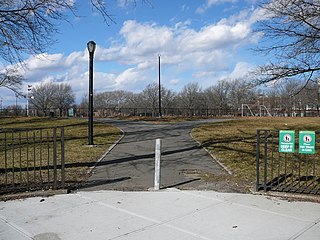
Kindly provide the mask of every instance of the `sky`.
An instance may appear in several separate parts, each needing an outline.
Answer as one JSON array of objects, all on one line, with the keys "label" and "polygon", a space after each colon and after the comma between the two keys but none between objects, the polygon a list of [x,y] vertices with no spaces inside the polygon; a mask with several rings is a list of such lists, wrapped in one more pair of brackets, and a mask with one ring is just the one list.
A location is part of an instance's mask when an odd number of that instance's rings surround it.
[{"label": "sky", "polygon": [[[152,0],[148,3],[138,0],[136,6],[124,4],[125,0],[106,0],[108,12],[112,15],[114,22],[104,23],[103,19],[92,7],[87,0],[74,0],[77,5],[77,15],[69,15],[69,22],[58,22],[59,33],[54,36],[57,42],[41,55],[26,57],[25,62],[27,67],[20,70],[26,80],[21,91],[27,93],[27,85],[35,86],[41,83],[50,82],[71,84],[78,104],[88,92],[88,51],[86,47],[87,42],[91,40],[95,41],[97,46],[94,56],[94,93],[117,90],[123,90],[135,92],[141,92],[147,85],[158,81],[158,56],[161,56],[161,83],[164,87],[177,92],[181,91],[186,84],[196,82],[204,89],[215,84],[222,79],[238,79],[245,78],[246,74],[256,66],[267,61],[263,56],[259,56],[253,49],[261,42],[262,34],[254,31],[255,24],[266,16],[258,6],[258,1],[254,0]],[[0,95],[4,107],[16,103],[15,94],[1,87]],[[25,105],[26,99],[18,99],[18,104]]]}]

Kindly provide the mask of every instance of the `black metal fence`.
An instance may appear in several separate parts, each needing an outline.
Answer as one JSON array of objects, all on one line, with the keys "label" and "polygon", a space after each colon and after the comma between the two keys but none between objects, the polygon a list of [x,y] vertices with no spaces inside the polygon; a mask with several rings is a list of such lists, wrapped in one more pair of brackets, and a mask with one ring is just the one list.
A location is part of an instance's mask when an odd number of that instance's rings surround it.
[{"label": "black metal fence", "polygon": [[65,185],[65,173],[64,150],[64,127],[54,127],[56,128],[28,129],[0,129],[0,194],[20,190],[51,189],[56,189]]},{"label": "black metal fence", "polygon": [[311,194],[320,195],[320,169],[319,136],[320,131],[315,131],[316,135],[315,148],[315,154],[306,154],[298,153],[297,149],[298,143],[298,137],[294,137],[294,142],[296,147],[294,153],[287,153],[279,152],[279,131],[271,130],[257,130],[257,140],[256,163],[256,190],[273,191],[296,193]]}]

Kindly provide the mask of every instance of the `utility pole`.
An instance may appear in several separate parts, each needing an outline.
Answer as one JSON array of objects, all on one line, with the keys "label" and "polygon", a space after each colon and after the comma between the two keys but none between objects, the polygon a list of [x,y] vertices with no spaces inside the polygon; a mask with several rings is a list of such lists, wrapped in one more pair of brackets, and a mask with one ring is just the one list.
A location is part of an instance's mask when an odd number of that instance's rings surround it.
[{"label": "utility pole", "polygon": [[161,56],[159,54],[158,58],[158,62],[159,74],[158,72],[159,78],[159,115],[160,119],[162,117],[161,106],[161,88],[160,73],[160,62],[161,64],[160,59]]},{"label": "utility pole", "polygon": [[3,103],[3,99],[1,96],[0,98],[0,117],[2,114]]},{"label": "utility pole", "polygon": [[317,91],[318,89],[317,94],[317,108],[318,118],[320,115],[320,78],[318,78],[317,81],[317,86],[318,88]]}]

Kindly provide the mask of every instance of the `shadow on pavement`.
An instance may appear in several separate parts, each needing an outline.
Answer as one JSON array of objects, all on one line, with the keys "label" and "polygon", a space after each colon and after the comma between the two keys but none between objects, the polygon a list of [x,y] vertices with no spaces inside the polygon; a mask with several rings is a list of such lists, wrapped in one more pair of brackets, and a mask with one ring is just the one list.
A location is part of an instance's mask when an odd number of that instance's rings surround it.
[{"label": "shadow on pavement", "polygon": [[108,184],[111,184],[124,181],[129,180],[132,178],[130,177],[121,177],[123,178],[112,179],[100,180],[96,180],[88,181],[82,184],[78,189],[83,189],[81,190],[88,188],[95,187]]},{"label": "shadow on pavement", "polygon": [[185,181],[175,184],[167,186],[164,186],[159,189],[174,188],[180,186],[182,186],[189,183],[201,180],[201,178],[195,178],[197,179],[192,179]]}]

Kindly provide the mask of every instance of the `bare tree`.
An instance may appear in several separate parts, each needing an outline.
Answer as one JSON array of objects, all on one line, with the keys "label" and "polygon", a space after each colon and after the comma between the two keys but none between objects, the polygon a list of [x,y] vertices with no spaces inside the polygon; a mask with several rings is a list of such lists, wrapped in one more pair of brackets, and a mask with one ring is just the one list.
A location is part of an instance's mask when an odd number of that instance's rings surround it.
[{"label": "bare tree", "polygon": [[22,95],[20,92],[20,88],[22,84],[23,79],[24,80],[21,74],[19,74],[17,70],[12,68],[8,69],[6,69],[2,72],[0,72],[0,87],[4,87],[9,89],[13,91],[17,94]]},{"label": "bare tree", "polygon": [[303,107],[306,111],[313,110],[317,110],[317,114],[319,117],[319,107],[318,90],[317,83],[311,82],[310,81],[298,95],[301,100],[301,103]]},{"label": "bare tree", "polygon": [[219,108],[220,109],[224,109],[228,107],[228,105],[229,99],[228,99],[231,87],[231,84],[226,80],[221,80],[216,84],[218,85],[213,86],[213,89],[211,89],[215,92],[216,96],[217,104]]},{"label": "bare tree", "polygon": [[161,93],[162,101],[161,99],[162,105],[164,109],[175,108],[177,104],[176,102],[177,94],[171,90],[166,88],[162,86],[161,87]]},{"label": "bare tree", "polygon": [[13,104],[8,106],[1,110],[6,114],[4,115],[11,116],[9,115],[14,116],[23,116],[23,111],[24,111],[22,106],[21,105]]},{"label": "bare tree", "polygon": [[181,107],[189,109],[189,113],[190,115],[192,110],[192,115],[193,115],[195,110],[199,107],[200,99],[200,94],[202,91],[202,90],[198,83],[194,82],[195,83],[188,83],[182,90],[179,94],[180,105]]},{"label": "bare tree", "polygon": [[152,109],[152,113],[154,116],[156,115],[159,104],[159,87],[157,83],[152,83],[148,85],[147,85],[143,91],[142,90],[141,96],[143,100],[142,105],[143,103],[143,107],[151,108]]},{"label": "bare tree", "polygon": [[[77,6],[74,0],[31,0],[1,0],[0,5],[0,58],[10,63],[22,62],[24,54],[30,54],[32,55],[42,53],[54,42],[53,36],[58,32],[57,28],[59,21],[68,21],[68,14],[72,13],[73,15],[77,15]],[[94,10],[98,11],[107,25],[114,22],[113,16],[107,11],[107,1],[101,0],[88,0],[92,5]],[[126,0],[126,4],[132,3],[136,4],[136,0]],[[147,0],[142,0],[143,2],[147,2]]]},{"label": "bare tree", "polygon": [[287,81],[283,84],[277,86],[278,94],[280,99],[279,104],[279,108],[283,110],[286,114],[291,111],[295,109],[295,108],[300,109],[302,108],[302,103],[297,93],[302,86],[301,82],[295,79],[294,80],[288,81]]},{"label": "bare tree", "polygon": [[94,96],[94,104],[96,108],[120,108],[125,106],[127,102],[129,95],[130,97],[131,92],[121,90],[117,90],[115,91],[105,92],[99,93]]},{"label": "bare tree", "polygon": [[218,96],[215,90],[215,87],[213,86],[209,86],[211,87],[206,88],[203,93],[204,97],[204,98],[206,102],[207,107],[210,108],[214,109],[219,107],[218,100]]},{"label": "bare tree", "polygon": [[33,87],[30,95],[33,97],[30,100],[30,107],[34,109],[41,110],[47,115],[47,110],[53,107],[53,100],[55,92],[56,89],[54,84],[50,82],[48,83],[43,83],[37,86]]},{"label": "bare tree", "polygon": [[7,0],[2,0],[0,4],[0,27],[1,31],[0,40],[0,55],[2,59],[10,63],[21,62],[23,59],[23,54],[37,54],[42,52],[50,46],[53,42],[52,35],[57,32],[55,24],[55,20],[65,19],[66,21],[65,12],[67,10],[73,11],[74,7],[73,1],[67,0],[49,0],[45,1],[37,0],[39,1],[21,0],[17,1]]},{"label": "bare tree", "polygon": [[[303,88],[304,83],[301,81],[296,79],[292,79],[281,84],[276,85],[268,90],[267,95],[267,101],[270,108],[276,110],[280,114],[290,115],[295,116],[300,113],[304,113],[305,114],[308,109],[313,111],[317,110],[318,114],[319,114],[318,110],[319,106],[317,84],[313,82],[308,82],[310,83],[305,86]],[[302,91],[299,90],[303,87]],[[297,95],[297,90],[299,92]]]},{"label": "bare tree", "polygon": [[33,87],[30,95],[33,97],[30,100],[30,107],[38,110],[42,110],[47,116],[49,109],[60,109],[60,114],[74,103],[74,95],[70,85],[61,83],[62,84],[55,84],[50,82],[48,83],[43,83],[37,86]]},{"label": "bare tree", "polygon": [[112,92],[101,92],[103,93],[98,93],[94,95],[94,107],[100,109],[104,108],[108,108],[111,107],[111,102],[110,93]]},{"label": "bare tree", "polygon": [[142,94],[140,93],[134,93],[128,92],[127,95],[124,107],[132,108],[136,108],[141,107],[141,104],[143,100],[142,98]]},{"label": "bare tree", "polygon": [[249,87],[247,83],[242,79],[234,79],[229,82],[230,88],[228,95],[228,102],[230,106],[234,109],[240,109],[242,105],[242,104],[246,104],[250,102],[254,99],[254,94],[255,96],[253,89]]},{"label": "bare tree", "polygon": [[87,109],[88,107],[88,95],[86,94],[85,93],[81,100],[80,104],[77,106],[82,109]]},{"label": "bare tree", "polygon": [[52,104],[54,108],[58,108],[60,113],[60,116],[62,116],[64,110],[65,112],[71,105],[75,103],[75,96],[72,90],[72,89],[71,85],[63,83],[59,83],[61,84],[55,84],[54,86],[55,90],[53,95],[53,99],[52,100],[53,104]]},{"label": "bare tree", "polygon": [[302,88],[307,85],[309,81],[314,81],[319,77],[320,43],[320,4],[319,0],[268,0],[260,7],[265,10],[268,18],[260,22],[257,31],[262,31],[264,38],[266,44],[262,44],[258,50],[266,54],[273,56],[274,61],[258,68],[256,72],[257,80],[258,84],[263,84],[284,79],[294,79],[296,78],[303,79],[305,83]]}]

